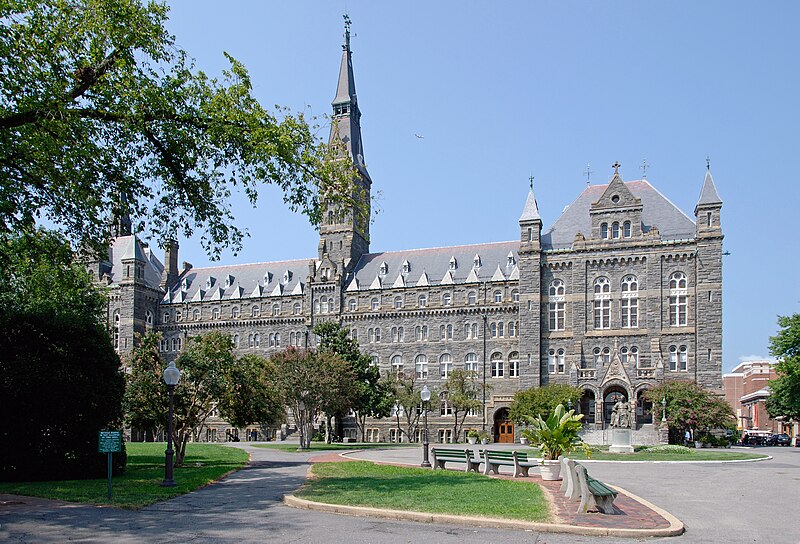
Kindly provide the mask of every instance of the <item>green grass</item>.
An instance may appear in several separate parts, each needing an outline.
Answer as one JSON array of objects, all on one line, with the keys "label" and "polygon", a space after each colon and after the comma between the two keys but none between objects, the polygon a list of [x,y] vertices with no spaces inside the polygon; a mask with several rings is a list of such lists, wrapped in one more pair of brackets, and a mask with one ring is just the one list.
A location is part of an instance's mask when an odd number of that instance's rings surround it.
[{"label": "green grass", "polygon": [[422,448],[420,444],[412,443],[339,443],[327,444],[323,442],[312,442],[309,449],[305,450],[298,449],[298,445],[294,443],[288,443],[272,442],[268,443],[250,444],[256,447],[268,449],[273,449],[288,452],[321,451],[347,451],[365,449],[382,449],[408,447]]},{"label": "green grass", "polygon": [[[636,447],[633,454],[611,453],[607,452],[608,446],[599,447],[593,445],[591,457],[587,457],[582,450],[574,451],[567,457],[578,460],[583,460],[587,459],[609,461],[716,461],[739,460],[749,460],[766,458],[767,456],[763,454],[750,453],[717,449],[690,449],[685,453],[661,452],[650,452],[643,448]],[[541,456],[539,450],[535,448],[528,448],[529,455]]]},{"label": "green grass", "polygon": [[472,473],[379,465],[366,462],[340,462],[336,463],[320,463],[313,466],[313,477],[296,495],[304,499],[324,503],[434,513],[506,518],[533,521],[548,521],[550,517],[547,501],[540,487],[532,482],[501,480]]},{"label": "green grass", "polygon": [[178,486],[164,489],[160,484],[164,477],[165,443],[127,443],[128,462],[124,475],[113,478],[113,501],[107,501],[107,479],[33,482],[0,482],[0,493],[6,493],[93,504],[111,504],[125,508],[138,508],[192,491],[216,480],[228,472],[242,467],[248,462],[248,454],[243,450],[212,444],[188,444],[184,466],[175,468],[174,478]]}]

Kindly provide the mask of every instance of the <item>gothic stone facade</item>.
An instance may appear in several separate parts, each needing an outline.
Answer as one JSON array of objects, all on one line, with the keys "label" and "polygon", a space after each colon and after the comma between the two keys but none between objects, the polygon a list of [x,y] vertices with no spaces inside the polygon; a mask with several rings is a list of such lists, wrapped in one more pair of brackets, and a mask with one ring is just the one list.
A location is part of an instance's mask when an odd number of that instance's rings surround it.
[{"label": "gothic stone facade", "polygon": [[[465,428],[480,428],[485,421],[498,440],[513,440],[513,426],[507,425],[508,407],[516,391],[552,383],[567,383],[585,390],[580,408],[589,423],[602,428],[608,421],[612,404],[620,398],[631,401],[637,426],[651,424],[641,393],[666,379],[694,380],[705,387],[721,391],[722,325],[722,203],[707,170],[693,219],[680,210],[646,180],[623,182],[617,166],[608,184],[588,186],[550,228],[544,230],[532,187],[519,220],[520,238],[515,241],[392,252],[370,252],[369,225],[351,213],[331,213],[321,228],[316,259],[196,268],[186,263],[179,270],[177,243],[168,247],[164,265],[133,235],[125,231],[112,242],[107,260],[90,266],[112,290],[109,318],[119,350],[129,351],[135,335],[153,327],[163,333],[164,358],[173,359],[191,336],[215,330],[229,333],[239,354],[253,352],[267,356],[288,346],[315,347],[312,329],[321,320],[334,320],[347,327],[384,373],[408,370],[435,390],[456,367],[475,371],[490,387],[484,413],[468,416]],[[357,186],[368,202],[372,183],[364,164],[360,120],[348,38],[343,50],[330,139],[340,139],[359,171]],[[448,440],[452,421],[445,403],[434,405],[430,420],[432,441]],[[396,440],[393,419],[371,422],[369,440]],[[213,426],[225,426],[217,420],[208,431],[207,439],[223,439]]]}]

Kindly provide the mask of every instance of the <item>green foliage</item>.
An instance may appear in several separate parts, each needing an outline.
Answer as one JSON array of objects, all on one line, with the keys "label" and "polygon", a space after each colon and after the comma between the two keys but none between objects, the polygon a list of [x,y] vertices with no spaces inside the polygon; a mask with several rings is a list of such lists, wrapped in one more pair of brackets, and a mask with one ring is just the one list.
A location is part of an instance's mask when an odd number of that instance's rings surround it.
[{"label": "green foliage", "polygon": [[[106,330],[98,318],[105,307],[105,298],[93,285],[86,271],[74,265],[70,248],[59,235],[41,229],[0,235],[0,280],[4,287],[0,292],[0,411],[6,416],[0,419],[0,479],[87,478],[105,474],[106,457],[97,453],[97,431],[122,427],[121,406],[124,384],[119,361]],[[125,453],[115,456],[115,470],[119,472],[125,465]]]},{"label": "green foliage", "polygon": [[159,429],[165,429],[166,423],[168,401],[167,390],[163,380],[163,373],[165,366],[161,356],[160,343],[162,336],[160,332],[150,332],[137,338],[134,348],[125,360],[128,371],[126,375],[126,387],[123,405],[126,423],[129,427],[152,432],[155,436]]},{"label": "green foliage", "polygon": [[390,390],[386,381],[382,380],[377,366],[372,366],[370,356],[361,352],[357,341],[349,337],[349,331],[334,322],[324,322],[317,325],[313,331],[319,338],[320,351],[336,354],[349,364],[356,377],[353,386],[353,396],[346,400],[350,403],[335,415],[341,416],[348,410],[352,410],[355,414],[356,425],[363,441],[365,440],[366,426],[366,418],[381,418],[389,415],[392,405]]},{"label": "green foliage", "polygon": [[578,406],[583,393],[581,389],[564,384],[555,383],[522,391],[516,393],[509,409],[509,417],[517,423],[523,424],[530,418],[540,416],[546,419],[559,404],[567,405],[571,402],[574,407]]},{"label": "green foliage", "polygon": [[247,354],[234,362],[229,379],[229,388],[223,393],[218,402],[219,415],[235,427],[240,428],[256,423],[263,427],[275,426],[284,420],[285,414],[278,389],[274,380],[275,370],[272,362],[260,356],[253,354]]},{"label": "green foliage", "polygon": [[781,417],[788,419],[800,420],[800,314],[794,314],[790,316],[782,316],[777,319],[780,330],[777,335],[770,338],[770,353],[779,359],[776,368],[778,377],[770,382],[771,393],[766,402],[766,408],[772,418]]},{"label": "green foliage", "polygon": [[241,192],[255,205],[262,183],[280,187],[285,204],[319,223],[323,199],[354,205],[353,165],[340,151],[320,143],[306,117],[279,108],[274,114],[263,107],[253,95],[252,83],[245,66],[226,53],[229,66],[218,80],[195,69],[188,54],[176,46],[176,39],[165,30],[168,8],[162,3],[133,0],[8,0],[0,4],[0,64],[3,68],[0,89],[0,232],[28,229],[42,217],[56,224],[82,245],[88,242],[99,250],[112,214],[127,210],[162,239],[201,230],[203,247],[214,258],[226,247],[240,248],[244,233],[234,225],[230,207],[231,190]]},{"label": "green foliage", "polygon": [[331,351],[317,352],[310,350],[301,350],[291,347],[272,356],[275,372],[276,385],[284,405],[288,407],[292,414],[299,430],[301,449],[309,448],[312,435],[312,427],[318,416],[325,412],[338,413],[353,395],[356,376],[350,364]]},{"label": "green foliage", "polygon": [[545,460],[556,460],[561,454],[566,455],[582,443],[578,434],[582,427],[581,419],[584,418],[582,414],[575,414],[574,410],[567,411],[562,404],[558,404],[545,420],[540,415],[535,418],[527,418],[530,427],[522,431],[522,436],[527,438],[540,449]]},{"label": "green foliage", "polygon": [[656,446],[652,446],[645,448],[639,451],[650,453],[666,454],[689,455],[694,451],[687,447],[680,445],[658,445]]},{"label": "green foliage", "polygon": [[[98,453],[98,431],[105,429],[120,429],[122,422],[121,403],[124,391],[124,380],[119,361],[104,327],[92,316],[68,315],[38,311],[20,311],[0,307],[0,410],[4,415],[0,420],[0,480],[31,480],[96,478],[106,474],[106,456]],[[115,469],[118,474],[126,464],[123,452],[114,456]]]},{"label": "green foliage", "polygon": [[452,371],[442,387],[442,392],[446,394],[447,398],[452,410],[453,420],[453,436],[456,441],[461,435],[461,429],[467,415],[470,411],[480,412],[483,404],[479,398],[480,392],[480,385],[476,377],[474,372],[468,372],[461,369],[456,369]]},{"label": "green foliage", "polygon": [[476,438],[476,440],[479,436],[479,434],[478,430],[474,429],[471,429],[467,431],[467,437],[470,438]]},{"label": "green foliage", "polygon": [[405,434],[407,441],[411,442],[419,422],[420,414],[418,410],[422,405],[420,392],[416,387],[416,373],[408,371],[404,371],[397,373],[388,373],[386,379],[390,392],[391,403],[395,407],[394,414],[396,426],[401,436]]},{"label": "green foliage", "polygon": [[736,421],[732,408],[721,398],[712,392],[705,390],[693,381],[668,381],[657,387],[645,392],[645,398],[653,403],[654,419],[660,420],[662,415],[662,399],[666,398],[666,409],[667,421],[670,431],[670,440],[674,442],[681,442],[685,430],[709,431],[713,429],[735,429]]}]

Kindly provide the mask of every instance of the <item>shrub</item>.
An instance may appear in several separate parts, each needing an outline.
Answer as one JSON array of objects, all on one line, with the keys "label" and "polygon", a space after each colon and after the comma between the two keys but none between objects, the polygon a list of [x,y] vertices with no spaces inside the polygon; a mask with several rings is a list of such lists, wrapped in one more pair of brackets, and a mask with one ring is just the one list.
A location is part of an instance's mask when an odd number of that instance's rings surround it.
[{"label": "shrub", "polygon": [[648,453],[652,453],[673,454],[690,454],[692,450],[690,448],[680,445],[658,445],[645,448],[642,450]]}]

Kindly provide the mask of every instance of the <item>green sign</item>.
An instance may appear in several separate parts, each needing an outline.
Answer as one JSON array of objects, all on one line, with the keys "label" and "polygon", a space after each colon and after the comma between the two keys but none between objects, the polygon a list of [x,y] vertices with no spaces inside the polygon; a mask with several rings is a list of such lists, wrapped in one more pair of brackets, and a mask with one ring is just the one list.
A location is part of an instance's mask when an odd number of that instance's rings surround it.
[{"label": "green sign", "polygon": [[122,449],[122,431],[99,431],[99,453],[105,453],[120,452]]}]

